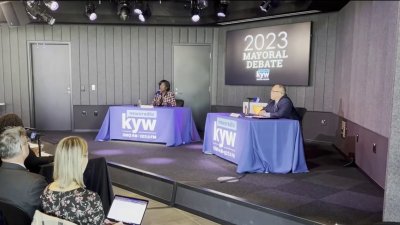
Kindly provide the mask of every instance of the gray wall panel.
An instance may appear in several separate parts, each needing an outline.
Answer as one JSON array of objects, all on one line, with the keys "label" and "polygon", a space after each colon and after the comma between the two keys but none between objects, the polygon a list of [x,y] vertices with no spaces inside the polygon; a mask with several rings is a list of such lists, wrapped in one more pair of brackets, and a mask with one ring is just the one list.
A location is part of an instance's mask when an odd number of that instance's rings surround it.
[{"label": "gray wall panel", "polygon": [[113,27],[109,26],[105,26],[105,54],[106,58],[105,62],[106,68],[105,72],[106,74],[106,100],[107,98],[106,104],[110,105],[115,104],[115,100],[114,95],[115,97],[114,89],[115,85],[114,84],[115,77],[114,76],[114,51],[113,47],[114,39],[113,33],[114,31]]},{"label": "gray wall panel", "polygon": [[79,105],[81,101],[80,100],[81,87],[80,82],[80,64],[79,43],[79,27],[77,26],[71,26],[71,70],[72,88],[71,86],[72,94],[72,104],[75,105]]},{"label": "gray wall panel", "polygon": [[10,60],[11,70],[12,94],[13,104],[13,112],[17,114],[17,115],[21,115],[21,109],[20,80],[19,66],[18,61],[19,61],[18,38],[18,30],[16,29],[10,29],[10,56],[11,62]]},{"label": "gray wall panel", "polygon": [[38,40],[44,40],[44,25],[42,25],[36,24],[35,26],[34,24],[35,34],[35,39]]},{"label": "gray wall panel", "polygon": [[[28,127],[30,123],[31,104],[29,97],[29,83],[27,54],[28,50],[27,41],[58,41],[69,42],[71,47],[71,75],[72,105],[93,105],[136,104],[140,97],[144,105],[151,102],[154,92],[157,88],[158,81],[162,79],[173,80],[172,61],[172,54],[173,44],[187,44],[190,40],[191,44],[204,43],[213,44],[214,47],[218,47],[218,43],[214,44],[214,32],[218,28],[199,27],[201,28],[179,27],[107,26],[101,25],[72,25],[66,24],[50,26],[41,24],[34,24],[20,27],[16,29],[11,29],[4,24],[1,28],[1,69],[0,100],[6,102],[7,106],[0,109],[6,112],[15,112],[21,116]],[[234,94],[229,101],[236,101]],[[90,89],[95,84],[95,90]],[[217,53],[216,48],[212,52]],[[240,90],[245,92],[246,88]]]},{"label": "gray wall panel", "polygon": [[[325,68],[324,91],[324,106],[323,111],[331,112],[333,108],[333,96],[334,82],[335,62],[335,58],[336,36],[336,30],[337,18],[337,14],[330,14],[328,20],[328,28],[329,26],[327,37],[327,41],[326,64]],[[298,105],[301,106],[301,104]]]},{"label": "gray wall panel", "polygon": [[[386,168],[386,184],[383,217],[383,221],[395,221],[400,222],[400,216],[399,212],[400,204],[400,132],[400,42],[399,29],[396,30],[397,35],[394,40],[394,44],[392,44],[391,40],[387,42],[385,47],[389,49],[397,49],[395,60],[386,62],[388,72],[394,74],[394,81],[391,85],[394,83],[392,108],[391,113],[391,128],[388,155],[387,159],[388,165]],[[390,25],[398,28],[400,21],[400,16],[398,12],[396,23]],[[390,9],[392,11],[400,11],[400,3],[398,6]],[[389,81],[384,81],[386,88]],[[392,67],[393,63],[395,66]]]},{"label": "gray wall panel", "polygon": [[44,26],[44,40],[51,41],[53,40],[53,34],[52,27],[50,26]]},{"label": "gray wall panel", "polygon": [[62,39],[62,25],[55,25],[53,26],[52,27],[52,37],[53,41],[61,41]]},{"label": "gray wall panel", "polygon": [[173,35],[173,31],[171,27],[165,27],[164,30],[164,42],[163,47],[164,45],[164,52],[163,63],[164,68],[163,75],[164,79],[171,81],[172,81],[172,56],[172,51]]},{"label": "gray wall panel", "polygon": [[26,36],[27,40],[32,41],[30,40],[35,40],[35,31],[34,26],[26,26]]},{"label": "gray wall panel", "polygon": [[105,27],[103,26],[96,26],[96,42],[97,50],[96,48],[97,54],[97,86],[98,99],[97,103],[100,105],[104,105],[107,104],[106,81],[106,67],[105,58],[106,60],[105,51]]},{"label": "gray wall panel", "polygon": [[[199,43],[205,43],[205,29],[201,27],[199,28],[197,28],[196,31],[196,42]],[[210,29],[209,27],[208,29]]]},{"label": "gray wall panel", "polygon": [[[368,2],[351,2],[338,13],[337,34],[335,84],[333,103],[334,102],[333,112],[385,137],[389,137],[390,127],[390,122],[391,104],[393,85],[393,72],[394,64],[389,62],[393,62],[395,51],[394,45],[396,33],[391,30],[399,30],[396,25],[397,11],[393,9],[397,7],[399,3],[389,1],[379,2],[372,1]],[[380,100],[376,99],[378,95]]]},{"label": "gray wall panel", "polygon": [[64,41],[69,41],[71,40],[71,36],[70,27],[69,25],[62,25],[61,28],[61,40]]},{"label": "gray wall panel", "polygon": [[172,28],[173,40],[172,38],[173,43],[179,43],[180,37],[180,28],[176,27],[174,27]]},{"label": "gray wall panel", "polygon": [[2,32],[2,43],[3,47],[2,51],[3,59],[3,74],[4,86],[5,104],[6,102],[5,111],[6,113],[10,113],[14,111],[14,105],[12,91],[13,89],[11,73],[11,62],[10,58],[11,54],[10,43],[10,30],[5,27],[3,27]]},{"label": "gray wall panel", "polygon": [[[158,88],[156,82],[157,82],[159,81],[156,81],[155,66],[156,57],[155,56],[156,52],[155,51],[155,28],[153,27],[149,27],[151,28],[148,28],[147,51],[148,55],[147,56],[147,64],[148,68],[147,72],[148,90],[148,99],[147,101],[150,105],[151,103],[155,92]],[[146,74],[143,75],[146,76]]]},{"label": "gray wall panel", "polygon": [[123,85],[122,83],[123,96],[122,103],[125,104],[131,104],[132,102],[131,85],[131,67],[130,63],[131,59],[131,31],[130,27],[126,26],[122,27],[122,75]]},{"label": "gray wall panel", "polygon": [[113,44],[114,50],[113,48],[114,54],[113,62],[114,72],[114,82],[115,104],[121,104],[124,102],[122,101],[123,95],[123,89],[122,84],[123,86],[122,71],[122,27],[118,26],[114,26],[114,46]]},{"label": "gray wall panel", "polygon": [[[1,103],[5,103],[5,89],[4,76],[3,67],[4,69],[3,62],[3,46],[2,37],[3,29],[7,29],[0,25],[0,101]],[[6,106],[0,106],[0,115],[4,114]]]},{"label": "gray wall panel", "polygon": [[196,31],[196,27],[192,27],[188,28],[188,43],[194,44],[192,43],[197,43],[196,38],[197,36]]},{"label": "gray wall panel", "polygon": [[182,43],[188,43],[188,29],[186,28],[180,28],[179,31],[180,31],[179,36],[180,34],[179,38],[179,42]]},{"label": "gray wall panel", "polygon": [[[98,78],[97,67],[98,64],[97,59],[97,40],[96,38],[97,34],[96,27],[94,26],[89,26],[88,29],[88,61],[89,79],[88,88],[89,96],[89,100],[90,104],[95,105],[99,104],[98,103],[98,89],[97,76]],[[94,85],[95,89],[96,90],[92,90],[92,85]]]},{"label": "gray wall panel", "polygon": [[82,25],[80,25],[79,28],[79,50],[80,62],[79,60],[80,68],[80,77],[81,95],[80,104],[84,104],[85,105],[89,104],[89,80],[88,49],[88,26]]},{"label": "gray wall panel", "polygon": [[147,67],[147,59],[148,61],[147,54],[148,56],[147,47],[148,47],[147,42],[148,37],[147,36],[147,29],[144,27],[139,27],[139,57],[139,75],[140,93],[139,97],[141,100],[143,104],[149,104],[148,99],[148,92]]},{"label": "gray wall panel", "polygon": [[28,68],[27,63],[28,65],[27,56],[26,58],[27,51],[26,28],[24,27],[18,27],[18,46],[19,56],[18,61],[20,77],[20,85],[21,91],[20,89],[21,99],[21,115],[20,115],[24,123],[24,124],[29,125],[30,123],[29,98],[23,97],[25,96],[29,96],[29,91],[28,72]]},{"label": "gray wall panel", "polygon": [[155,78],[155,82],[159,82],[160,80],[164,79],[164,73],[163,75],[164,69],[164,59],[163,61],[164,55],[164,29],[161,27],[157,27],[155,33]]},{"label": "gray wall panel", "polygon": [[139,37],[139,32],[138,27],[132,27],[131,30],[131,88],[132,104],[135,104],[140,97],[140,91],[139,66],[139,53],[138,55],[139,49],[139,41],[138,43]]},{"label": "gray wall panel", "polygon": [[315,66],[315,71],[314,82],[315,80],[314,87],[314,106],[313,110],[318,111],[322,111],[324,104],[324,89],[325,85],[324,84],[326,63],[327,45],[327,41],[328,23],[327,19],[330,17],[326,17],[319,20],[316,20],[314,28],[316,29],[316,36],[318,36],[317,43],[316,41],[317,47]]}]

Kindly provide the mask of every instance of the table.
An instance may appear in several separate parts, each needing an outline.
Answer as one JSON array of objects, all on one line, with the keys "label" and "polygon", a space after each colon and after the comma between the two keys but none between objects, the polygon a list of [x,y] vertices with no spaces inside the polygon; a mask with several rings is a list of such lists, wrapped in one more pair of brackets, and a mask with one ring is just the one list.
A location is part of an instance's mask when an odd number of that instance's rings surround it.
[{"label": "table", "polygon": [[164,143],[168,146],[176,146],[201,140],[195,125],[190,108],[184,107],[166,107],[144,108],[129,106],[110,106],[95,141],[118,140],[124,140],[150,142]]},{"label": "table", "polygon": [[[102,202],[104,212],[107,214],[109,210],[114,197],[111,180],[109,176],[107,165],[105,158],[101,157],[99,158],[95,158],[89,159],[87,166],[84,173],[84,182],[87,189],[97,193],[99,195]],[[47,182],[49,183],[53,182],[53,172],[54,164],[52,163],[50,164],[42,165],[39,173],[45,177]]]},{"label": "table", "polygon": [[252,172],[261,173],[292,173],[308,172],[307,166],[305,160],[302,135],[299,122],[297,120],[281,119],[268,119],[238,118],[230,117],[228,113],[208,113],[206,122],[203,146],[203,152],[207,154],[214,154],[238,165],[237,170],[238,173]]}]

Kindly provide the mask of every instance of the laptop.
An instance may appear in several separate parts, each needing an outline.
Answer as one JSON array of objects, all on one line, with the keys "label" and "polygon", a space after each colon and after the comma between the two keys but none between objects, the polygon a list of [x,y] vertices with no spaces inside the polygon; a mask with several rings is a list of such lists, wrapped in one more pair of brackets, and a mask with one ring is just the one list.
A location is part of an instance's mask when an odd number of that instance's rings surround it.
[{"label": "laptop", "polygon": [[144,214],[148,204],[148,200],[129,197],[125,196],[115,195],[114,199],[110,208],[107,218],[112,221],[119,221],[125,224],[136,225],[140,225],[144,216]]}]

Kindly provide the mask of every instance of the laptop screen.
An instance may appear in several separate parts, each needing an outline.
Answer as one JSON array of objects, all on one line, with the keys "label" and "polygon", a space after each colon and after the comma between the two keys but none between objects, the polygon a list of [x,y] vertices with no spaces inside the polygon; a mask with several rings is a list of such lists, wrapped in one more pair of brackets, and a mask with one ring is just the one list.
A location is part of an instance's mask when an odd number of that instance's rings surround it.
[{"label": "laptop screen", "polygon": [[140,224],[144,216],[145,211],[148,204],[148,200],[141,199],[130,197],[115,195],[114,200],[108,213],[107,218],[112,220],[119,221],[130,224]]}]

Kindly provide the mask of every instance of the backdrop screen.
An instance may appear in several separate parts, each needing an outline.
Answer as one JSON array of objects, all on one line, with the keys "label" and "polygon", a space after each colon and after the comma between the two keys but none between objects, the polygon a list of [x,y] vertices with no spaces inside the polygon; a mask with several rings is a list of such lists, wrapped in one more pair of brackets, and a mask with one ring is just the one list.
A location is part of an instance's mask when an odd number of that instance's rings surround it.
[{"label": "backdrop screen", "polygon": [[310,41],[311,37],[311,22],[300,23],[267,27],[228,31],[226,39],[225,78],[225,84],[230,85],[268,85],[277,84],[307,86],[309,75]]}]

